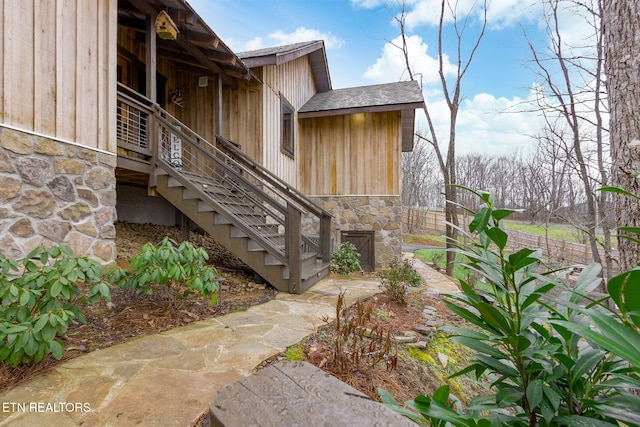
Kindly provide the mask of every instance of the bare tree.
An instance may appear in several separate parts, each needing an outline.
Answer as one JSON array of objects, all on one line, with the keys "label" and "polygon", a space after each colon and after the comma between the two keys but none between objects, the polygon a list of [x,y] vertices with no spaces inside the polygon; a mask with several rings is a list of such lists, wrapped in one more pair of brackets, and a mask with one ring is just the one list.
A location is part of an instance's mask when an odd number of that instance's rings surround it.
[{"label": "bare tree", "polygon": [[[441,87],[449,112],[449,123],[448,138],[443,139],[442,147],[437,134],[432,115],[427,105],[425,107],[428,129],[428,134],[418,134],[419,138],[431,144],[435,151],[443,178],[444,183],[445,205],[447,248],[453,249],[459,224],[457,213],[456,163],[456,126],[459,109],[463,98],[462,93],[462,81],[470,65],[484,35],[487,22],[487,8],[488,0],[475,1],[472,7],[463,17],[459,16],[458,1],[441,0],[438,36],[438,44],[439,74]],[[456,74],[452,81],[448,81],[445,72],[443,34],[446,26],[445,17],[447,13],[451,15],[453,33],[456,40],[456,55],[450,55],[456,63]],[[473,9],[480,3],[482,10],[482,24],[469,53],[465,56],[463,52],[463,39],[469,27]],[[401,4],[401,12],[396,18],[400,28],[402,43],[399,47],[403,52],[408,73],[412,81],[415,74],[411,67],[410,56],[406,40],[405,23],[405,5],[404,0]],[[446,268],[447,274],[452,275],[455,255],[452,251],[447,251],[447,263]]]},{"label": "bare tree", "polygon": [[402,196],[403,206],[407,207],[408,211],[408,218],[407,224],[409,232],[413,232],[413,211],[414,207],[418,206],[422,207],[431,205],[434,198],[438,199],[439,185],[436,176],[438,169],[435,159],[435,154],[423,141],[417,140],[414,145],[414,149],[410,152],[403,153],[402,162]]},{"label": "bare tree", "polygon": [[[465,187],[481,190],[489,190],[494,188],[494,180],[491,174],[492,167],[496,160],[496,158],[486,154],[469,153],[458,157],[456,164],[457,168],[456,175],[459,184]],[[459,195],[459,203],[463,206],[475,210],[479,208],[480,201],[470,193],[463,193]]]},{"label": "bare tree", "polygon": [[[554,155],[564,150],[565,157],[582,183],[582,193],[585,198],[586,213],[583,228],[587,235],[592,257],[597,262],[603,262],[599,251],[602,245],[608,253],[610,248],[608,223],[600,221],[606,213],[605,196],[597,197],[594,189],[608,182],[608,167],[605,157],[606,137],[602,124],[602,112],[606,111],[603,89],[603,59],[601,18],[602,0],[543,0],[548,43],[546,51],[538,51],[529,40],[529,44],[533,57],[534,68],[542,81],[540,87],[544,93],[538,97],[538,105],[546,121],[545,144]],[[593,30],[593,46],[573,46],[566,42],[561,27],[561,11],[572,10],[572,16],[582,16]],[[598,230],[605,234],[605,245],[598,241]],[[607,274],[611,274],[611,257],[607,256]],[[592,146],[597,154],[593,161],[589,155]],[[556,209],[560,206],[555,204],[548,207]]]},{"label": "bare tree", "polygon": [[[640,194],[640,182],[638,178],[640,171],[640,103],[640,0],[605,0],[604,5],[603,22],[606,30],[604,43],[606,60],[607,89],[610,108],[610,134],[612,163],[612,184],[634,194]],[[640,203],[633,198],[618,196],[615,203],[616,222],[620,226],[640,227]],[[640,259],[640,246],[638,242],[618,237],[618,243],[620,267],[625,270],[635,267]]]}]

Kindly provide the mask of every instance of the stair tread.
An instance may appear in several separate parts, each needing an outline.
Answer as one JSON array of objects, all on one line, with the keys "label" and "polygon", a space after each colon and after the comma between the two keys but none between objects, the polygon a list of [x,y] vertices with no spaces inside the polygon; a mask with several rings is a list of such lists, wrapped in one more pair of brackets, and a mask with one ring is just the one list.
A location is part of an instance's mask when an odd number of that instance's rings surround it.
[{"label": "stair tread", "polygon": [[[228,184],[206,177],[181,172],[184,178],[175,175],[175,169],[158,177],[157,185],[158,193],[179,209],[207,232],[214,236],[221,243],[274,286],[282,291],[303,292],[330,272],[330,263],[319,261],[317,253],[301,251],[301,283],[292,288],[288,278],[289,270],[288,263],[283,261],[285,235],[282,233],[283,225],[279,223],[277,218],[260,211],[261,205],[254,202],[232,190]],[[260,234],[269,246],[262,249],[248,234]],[[192,181],[196,186],[187,186],[194,190],[189,190],[180,182],[186,183],[185,178]],[[210,203],[213,198],[218,203]]]}]

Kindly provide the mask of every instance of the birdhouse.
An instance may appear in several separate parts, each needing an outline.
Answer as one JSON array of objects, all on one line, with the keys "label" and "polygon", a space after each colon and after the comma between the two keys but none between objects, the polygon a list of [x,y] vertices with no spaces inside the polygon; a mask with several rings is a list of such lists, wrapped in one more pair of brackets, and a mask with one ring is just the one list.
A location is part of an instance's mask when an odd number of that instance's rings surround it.
[{"label": "birdhouse", "polygon": [[173,21],[166,11],[160,11],[156,19],[155,25],[156,27],[156,32],[159,37],[166,40],[176,40],[179,32],[177,25]]}]

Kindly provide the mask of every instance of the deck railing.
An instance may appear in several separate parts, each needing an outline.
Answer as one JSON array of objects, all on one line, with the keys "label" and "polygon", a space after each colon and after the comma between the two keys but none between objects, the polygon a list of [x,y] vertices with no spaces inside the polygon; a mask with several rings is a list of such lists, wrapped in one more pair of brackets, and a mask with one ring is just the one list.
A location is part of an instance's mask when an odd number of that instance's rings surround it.
[{"label": "deck railing", "polygon": [[[330,260],[330,233],[331,215],[314,204],[296,190],[236,148],[233,143],[221,137],[217,137],[217,147],[204,139],[169,113],[123,86],[119,86],[118,101],[118,145],[138,153],[148,154],[151,160],[150,187],[155,186],[157,173],[164,173],[169,175],[234,225],[289,269],[290,289],[295,291],[301,280],[301,268],[302,252],[313,251],[326,263]],[[310,238],[302,234],[302,223],[307,224],[314,223],[320,237]],[[240,198],[243,205],[237,206]]]},{"label": "deck railing", "polygon": [[137,152],[142,152],[145,154],[150,154],[149,147],[149,116],[153,113],[152,104],[149,100],[122,84],[118,84],[117,103],[117,135],[118,145],[123,148]]}]

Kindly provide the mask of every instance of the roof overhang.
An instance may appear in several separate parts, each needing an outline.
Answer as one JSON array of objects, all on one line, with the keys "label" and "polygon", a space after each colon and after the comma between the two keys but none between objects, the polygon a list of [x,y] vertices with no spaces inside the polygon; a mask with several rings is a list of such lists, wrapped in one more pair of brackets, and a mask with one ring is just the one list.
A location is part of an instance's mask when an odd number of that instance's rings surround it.
[{"label": "roof overhang", "polygon": [[313,78],[318,92],[325,92],[332,89],[324,41],[320,40],[319,41],[303,42],[290,45],[280,46],[273,47],[239,53],[238,55],[249,68],[253,68],[271,65],[280,65],[304,56],[308,56]]},{"label": "roof overhang", "polygon": [[237,55],[222,41],[208,25],[185,0],[118,0],[118,23],[135,29],[141,32],[146,31],[146,20],[148,15],[154,17],[161,11],[166,11],[178,27],[179,31],[177,40],[167,40],[157,39],[157,55],[166,57],[172,60],[207,70],[214,74],[219,74],[227,84],[235,84],[234,79],[245,79],[249,77],[250,73],[249,69]]},{"label": "roof overhang", "polygon": [[300,110],[298,113],[298,118],[306,118],[323,117],[363,113],[369,113],[405,110],[415,111],[418,108],[423,108],[423,103],[392,104],[375,106],[368,106],[345,108],[330,109],[315,111],[304,111]]}]

